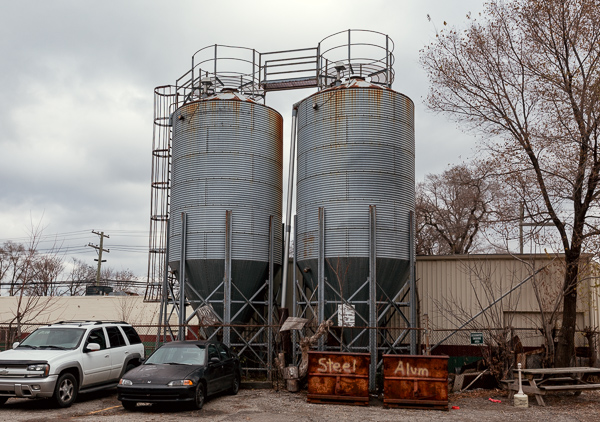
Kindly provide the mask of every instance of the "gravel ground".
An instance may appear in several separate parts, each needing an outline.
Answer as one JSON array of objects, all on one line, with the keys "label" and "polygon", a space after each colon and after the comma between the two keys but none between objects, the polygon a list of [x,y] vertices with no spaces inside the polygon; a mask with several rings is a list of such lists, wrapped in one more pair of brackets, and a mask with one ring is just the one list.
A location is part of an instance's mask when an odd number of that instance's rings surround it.
[{"label": "gravel ground", "polygon": [[[574,421],[600,421],[600,391],[584,392],[578,397],[571,394],[555,394],[546,396],[547,407],[538,406],[533,397],[529,398],[529,409],[514,408],[508,401],[506,392],[498,390],[479,390],[449,395],[450,406],[460,407],[449,411],[400,409],[384,409],[380,400],[372,398],[369,407],[315,404],[306,403],[306,392],[294,393],[270,390],[241,390],[237,396],[222,396],[213,398],[207,402],[202,410],[197,411],[181,406],[139,406],[135,412],[125,411],[117,400],[114,391],[80,396],[77,402],[69,409],[52,409],[47,401],[31,401],[23,399],[10,399],[0,410],[0,421],[82,421],[123,422],[125,417],[127,422],[140,421],[178,421],[192,418],[214,421],[258,421],[262,422],[329,421],[335,422],[350,421],[362,422],[379,421],[471,421],[475,422],[524,420],[545,422]],[[495,404],[489,398],[502,401]]]}]

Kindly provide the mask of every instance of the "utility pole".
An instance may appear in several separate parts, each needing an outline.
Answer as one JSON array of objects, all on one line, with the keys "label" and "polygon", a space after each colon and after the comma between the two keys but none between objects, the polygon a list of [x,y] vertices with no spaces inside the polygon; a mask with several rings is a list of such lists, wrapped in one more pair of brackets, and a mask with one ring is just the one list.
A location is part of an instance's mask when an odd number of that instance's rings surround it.
[{"label": "utility pole", "polygon": [[108,249],[103,249],[103,241],[104,237],[109,238],[109,235],[105,235],[104,232],[97,232],[93,230],[91,232],[99,236],[100,236],[100,245],[98,246],[91,243],[87,245],[97,250],[98,254],[98,259],[94,260],[99,262],[98,263],[96,279],[96,286],[99,286],[101,270],[101,263],[107,261],[102,259],[102,255],[103,251],[108,253],[111,251]]}]

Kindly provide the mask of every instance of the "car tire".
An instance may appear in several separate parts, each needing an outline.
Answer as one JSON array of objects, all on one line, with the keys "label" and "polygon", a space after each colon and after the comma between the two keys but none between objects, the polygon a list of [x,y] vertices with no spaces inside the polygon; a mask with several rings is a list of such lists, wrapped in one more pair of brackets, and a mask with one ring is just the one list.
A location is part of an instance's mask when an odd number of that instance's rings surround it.
[{"label": "car tire", "polygon": [[202,409],[203,406],[205,401],[205,388],[203,383],[201,382],[200,381],[197,387],[195,396],[194,401],[194,407],[198,410]]},{"label": "car tire", "polygon": [[61,408],[65,408],[71,406],[77,396],[78,390],[78,384],[76,378],[70,373],[65,373],[60,375],[56,384],[54,392],[53,399],[56,405]]},{"label": "car tire", "polygon": [[4,404],[5,404],[9,397],[0,397],[0,406]]},{"label": "car tire", "polygon": [[239,393],[240,385],[240,379],[238,376],[234,376],[231,387],[229,391],[230,394],[233,395],[237,395],[238,391]]},{"label": "car tire", "polygon": [[121,402],[124,409],[129,410],[135,410],[135,409],[137,406],[137,402],[133,401],[125,401],[125,400]]}]

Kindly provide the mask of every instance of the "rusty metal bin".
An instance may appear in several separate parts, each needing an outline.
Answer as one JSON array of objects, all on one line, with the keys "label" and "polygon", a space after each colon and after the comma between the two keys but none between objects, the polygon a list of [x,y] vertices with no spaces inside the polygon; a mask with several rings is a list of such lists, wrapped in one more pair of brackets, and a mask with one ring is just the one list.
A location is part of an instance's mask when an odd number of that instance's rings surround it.
[{"label": "rusty metal bin", "polygon": [[384,407],[399,407],[410,408],[448,410],[448,356],[387,355],[383,355],[384,394]]},{"label": "rusty metal bin", "polygon": [[368,405],[369,397],[369,375],[370,355],[366,353],[321,352],[311,351],[308,355],[308,388],[307,401],[311,403],[328,403],[341,404]]}]

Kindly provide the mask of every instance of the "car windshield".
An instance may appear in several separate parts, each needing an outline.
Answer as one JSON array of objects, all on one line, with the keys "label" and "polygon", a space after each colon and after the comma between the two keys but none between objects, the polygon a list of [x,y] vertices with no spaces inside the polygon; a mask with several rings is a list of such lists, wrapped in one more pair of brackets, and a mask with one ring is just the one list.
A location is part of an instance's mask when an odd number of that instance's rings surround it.
[{"label": "car windshield", "polygon": [[144,364],[173,364],[196,365],[203,365],[205,361],[205,349],[203,346],[195,345],[187,345],[183,346],[174,346],[176,347],[163,346],[158,349],[146,360]]},{"label": "car windshield", "polygon": [[57,350],[68,349],[74,349],[79,345],[85,331],[85,329],[71,328],[39,328],[31,334],[19,344],[19,347],[39,349],[53,349]]}]

